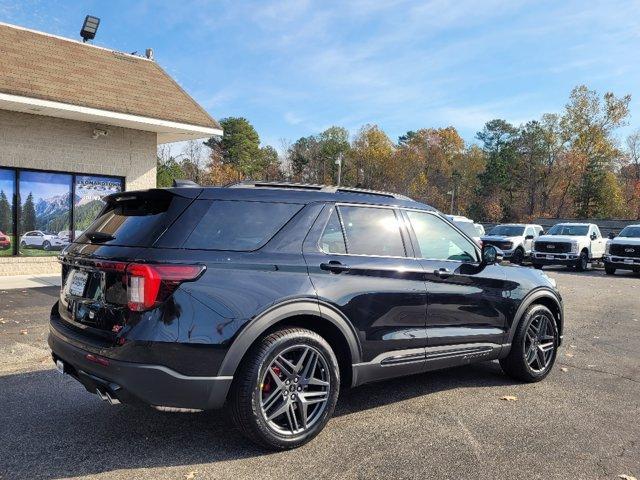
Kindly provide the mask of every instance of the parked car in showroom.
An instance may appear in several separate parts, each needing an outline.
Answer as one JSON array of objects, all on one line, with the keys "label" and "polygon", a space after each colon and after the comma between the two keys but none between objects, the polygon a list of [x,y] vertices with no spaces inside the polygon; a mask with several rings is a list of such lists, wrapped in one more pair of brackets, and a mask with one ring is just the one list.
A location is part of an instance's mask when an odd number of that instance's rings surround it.
[{"label": "parked car in showroom", "polygon": [[27,232],[20,237],[20,246],[23,248],[40,248],[46,251],[57,249],[61,249],[68,245],[69,243],[68,239],[62,238],[57,235],[47,233],[37,230]]},{"label": "parked car in showroom", "polygon": [[579,272],[586,270],[590,261],[599,260],[604,257],[606,241],[602,236],[597,225],[590,223],[560,223],[551,227],[547,233],[536,238],[533,243],[532,262],[535,268],[540,269],[547,265],[563,265],[576,268]]},{"label": "parked car in showroom", "polygon": [[0,232],[0,249],[5,250],[9,249],[11,246],[11,241],[10,237],[1,231]]},{"label": "parked car in showroom", "polygon": [[493,227],[486,235],[481,237],[482,245],[493,245],[503,251],[504,258],[515,264],[520,264],[531,255],[533,240],[543,232],[543,228],[539,225],[531,224],[503,224]]},{"label": "parked car in showroom", "polygon": [[610,275],[615,274],[616,270],[630,270],[636,272],[640,272],[640,224],[636,225],[628,225],[614,238],[607,241],[604,258],[605,272]]},{"label": "parked car in showroom", "polygon": [[484,227],[480,224],[476,223],[471,219],[467,217],[458,215],[446,215],[446,219],[447,218],[457,227],[474,240],[480,247],[482,246],[481,239],[482,236],[485,235],[485,231]]},{"label": "parked car in showroom", "polygon": [[51,312],[49,341],[56,367],[110,403],[142,403],[163,411],[191,412],[228,406],[238,427],[248,438],[270,449],[286,449],[303,445],[320,432],[333,414],[340,389],[408,374],[497,359],[506,374],[519,381],[538,382],[551,371],[563,335],[563,303],[553,280],[537,270],[502,266],[495,246],[481,248],[435,209],[400,195],[349,188],[267,183],[244,183],[224,188],[173,188],[111,194],[97,220],[61,254],[63,288]]}]

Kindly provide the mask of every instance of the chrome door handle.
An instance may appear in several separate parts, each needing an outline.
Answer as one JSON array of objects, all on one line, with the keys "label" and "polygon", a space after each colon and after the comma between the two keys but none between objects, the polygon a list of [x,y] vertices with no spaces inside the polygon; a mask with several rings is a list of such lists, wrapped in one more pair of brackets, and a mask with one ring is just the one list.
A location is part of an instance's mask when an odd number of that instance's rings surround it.
[{"label": "chrome door handle", "polygon": [[450,270],[446,268],[438,268],[440,269],[435,269],[433,273],[437,276],[443,278],[447,277],[452,274],[451,270]]},{"label": "chrome door handle", "polygon": [[350,270],[350,267],[341,263],[337,261],[329,261],[328,263],[324,263],[324,262],[320,264],[320,269],[332,272],[333,273],[339,273]]}]

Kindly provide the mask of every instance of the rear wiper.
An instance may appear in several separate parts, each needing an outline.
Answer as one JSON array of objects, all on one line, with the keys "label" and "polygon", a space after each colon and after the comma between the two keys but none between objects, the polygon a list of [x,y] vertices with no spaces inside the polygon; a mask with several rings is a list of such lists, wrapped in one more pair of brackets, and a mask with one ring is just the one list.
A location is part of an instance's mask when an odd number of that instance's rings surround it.
[{"label": "rear wiper", "polygon": [[107,233],[99,232],[90,232],[85,235],[93,242],[104,242],[116,239],[113,235]]}]

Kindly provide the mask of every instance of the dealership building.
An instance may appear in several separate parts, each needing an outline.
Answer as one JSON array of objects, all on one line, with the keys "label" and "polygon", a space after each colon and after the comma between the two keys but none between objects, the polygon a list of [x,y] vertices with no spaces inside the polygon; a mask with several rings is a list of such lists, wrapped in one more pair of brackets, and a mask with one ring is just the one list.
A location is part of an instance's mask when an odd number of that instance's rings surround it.
[{"label": "dealership building", "polygon": [[157,144],[204,138],[222,134],[219,124],[178,85],[155,61],[151,49],[144,57],[120,52],[40,32],[0,23],[0,275],[56,273],[60,270],[56,258],[61,248],[87,227],[102,206],[102,197],[116,191],[149,188],[156,186]]}]

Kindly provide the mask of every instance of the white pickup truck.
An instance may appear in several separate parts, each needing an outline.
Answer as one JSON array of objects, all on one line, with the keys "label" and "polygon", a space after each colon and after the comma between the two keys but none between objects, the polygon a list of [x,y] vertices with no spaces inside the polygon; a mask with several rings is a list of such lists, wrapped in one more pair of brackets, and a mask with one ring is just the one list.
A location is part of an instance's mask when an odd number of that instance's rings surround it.
[{"label": "white pickup truck", "polygon": [[537,237],[534,242],[531,259],[534,267],[540,269],[545,265],[562,265],[574,267],[580,272],[586,270],[590,261],[603,259],[605,251],[606,241],[602,236],[597,225],[589,223],[562,223],[554,225],[545,235]]},{"label": "white pickup truck", "polygon": [[636,272],[640,272],[640,224],[636,225],[627,225],[614,239],[607,241],[604,259],[605,270],[608,275],[614,275],[617,269],[624,270],[630,270]]}]

